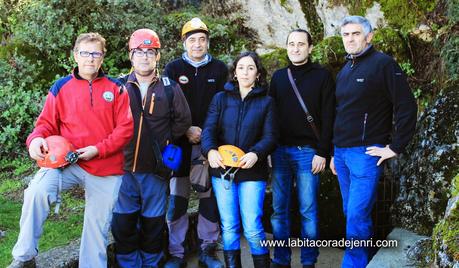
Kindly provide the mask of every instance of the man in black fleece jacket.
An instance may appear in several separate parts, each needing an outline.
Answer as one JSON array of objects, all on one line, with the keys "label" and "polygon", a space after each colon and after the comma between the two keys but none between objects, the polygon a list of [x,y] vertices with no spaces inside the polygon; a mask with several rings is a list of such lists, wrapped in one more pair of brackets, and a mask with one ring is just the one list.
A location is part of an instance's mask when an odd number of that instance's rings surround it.
[{"label": "man in black fleece jacket", "polygon": [[[212,57],[208,52],[209,44],[209,31],[206,25],[198,18],[193,18],[182,27],[182,39],[185,50],[181,57],[169,62],[165,67],[164,73],[179,84],[186,98],[191,111],[192,125],[180,139],[175,143],[183,149],[183,156],[181,166],[170,181],[170,193],[169,206],[167,214],[167,223],[169,230],[169,252],[172,257],[166,264],[164,268],[178,268],[187,266],[184,257],[185,253],[184,242],[188,227],[188,216],[187,211],[191,186],[190,177],[190,169],[200,169],[205,167],[201,151],[201,133],[209,105],[213,97],[218,91],[222,91],[228,75],[228,71],[225,63]],[[220,233],[218,220],[219,216],[216,201],[211,188],[206,192],[198,192],[199,203],[197,231],[200,245],[199,250],[199,264],[204,267],[213,268],[222,268],[224,264],[216,257],[217,241]],[[200,172],[192,172],[191,174],[197,174]]]},{"label": "man in black fleece jacket", "polygon": [[[373,35],[372,28],[368,20],[359,16],[351,16],[345,18],[341,26],[341,33],[346,51],[348,61],[337,76],[336,99],[336,116],[333,142],[335,146],[334,153],[330,166],[334,174],[337,174],[343,201],[343,208],[346,219],[346,239],[364,240],[372,238],[372,230],[371,211],[376,200],[378,180],[382,172],[382,162],[401,153],[412,138],[415,129],[417,106],[406,79],[405,75],[393,58],[383,53],[376,51],[370,43]],[[369,262],[368,250],[364,247],[350,247],[345,251],[342,267],[365,267]]]},{"label": "man in black fleece jacket", "polygon": [[[272,155],[273,172],[272,177],[273,205],[274,212],[271,218],[274,239],[287,240],[290,236],[290,220],[291,196],[294,180],[296,182],[301,218],[301,237],[312,240],[318,237],[317,195],[319,180],[318,173],[325,168],[326,158],[330,155],[335,104],[334,99],[335,84],[329,71],[317,64],[311,63],[308,59],[309,55],[312,50],[312,38],[307,31],[299,29],[291,32],[287,39],[287,52],[291,64],[287,67],[276,71],[273,75],[270,88],[270,95],[274,98],[280,120],[280,145]],[[290,267],[291,255],[291,248],[278,247],[274,248],[274,257],[272,267]],[[288,76],[288,69],[290,69],[300,95],[313,119],[319,136],[317,137],[303,110],[290,82]],[[318,248],[304,247],[301,250],[301,262],[304,267],[313,267],[317,260]]]}]

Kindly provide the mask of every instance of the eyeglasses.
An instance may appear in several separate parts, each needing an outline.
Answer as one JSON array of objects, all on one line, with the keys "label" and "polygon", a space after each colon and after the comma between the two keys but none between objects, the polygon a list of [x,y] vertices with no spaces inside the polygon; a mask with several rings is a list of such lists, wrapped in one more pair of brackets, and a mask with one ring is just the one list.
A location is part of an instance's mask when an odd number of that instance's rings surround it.
[{"label": "eyeglasses", "polygon": [[157,54],[155,50],[152,50],[150,49],[146,51],[141,50],[137,49],[135,49],[134,48],[133,53],[136,57],[145,57],[146,54],[147,58],[152,58],[156,57]]},{"label": "eyeglasses", "polygon": [[105,53],[99,52],[92,52],[84,51],[80,51],[79,54],[82,57],[87,57],[92,56],[94,58],[101,58],[104,54]]}]

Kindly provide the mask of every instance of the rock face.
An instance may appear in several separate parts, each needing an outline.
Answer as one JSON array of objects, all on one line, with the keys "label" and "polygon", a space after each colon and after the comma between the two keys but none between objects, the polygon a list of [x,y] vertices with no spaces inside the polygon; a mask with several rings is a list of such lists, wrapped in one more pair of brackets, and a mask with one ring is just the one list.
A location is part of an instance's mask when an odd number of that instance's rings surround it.
[{"label": "rock face", "polygon": [[[236,12],[240,13],[244,18],[244,25],[257,33],[260,46],[264,48],[275,47],[285,47],[285,40],[289,32],[296,28],[301,28],[308,29],[313,35],[315,39],[320,39],[324,36],[327,37],[339,34],[339,28],[341,20],[350,13],[347,7],[341,4],[336,4],[328,0],[319,0],[313,4],[309,1],[288,0],[274,1],[252,0],[239,0],[221,1],[217,0],[212,1],[205,1],[207,8],[210,12],[215,12],[226,16],[230,16]],[[372,6],[366,9],[365,15],[374,27],[379,28],[387,25],[383,12],[382,13],[380,3],[374,2]],[[318,32],[316,28],[320,28],[321,32]]]},{"label": "rock face", "polygon": [[458,85],[445,89],[434,104],[423,112],[420,116],[416,134],[412,143],[407,150],[409,154],[405,155],[398,161],[394,176],[400,178],[400,185],[399,194],[393,209],[393,219],[397,225],[423,234],[431,235],[434,228],[433,243],[433,249],[429,251],[433,256],[416,257],[420,259],[435,259],[436,264],[442,267],[456,267],[459,263],[459,233],[458,190],[451,186],[458,184],[459,160],[459,115],[458,111],[459,99]]},{"label": "rock face", "polygon": [[444,218],[435,226],[433,238],[434,242],[433,247],[435,254],[436,264],[442,267],[459,267],[459,174],[454,178],[453,185],[454,185],[451,194],[451,198],[449,199]]},{"label": "rock face", "polygon": [[452,86],[443,92],[433,106],[429,108],[420,115],[415,136],[405,155],[400,159],[395,174],[400,180],[400,191],[394,207],[394,218],[399,225],[423,234],[430,234],[435,223],[441,219],[447,205],[452,179],[458,173],[459,153],[459,112],[458,114],[459,92],[457,86]]},{"label": "rock face", "polygon": [[373,258],[368,265],[367,268],[392,267],[408,267],[413,264],[406,254],[407,250],[411,250],[418,241],[427,239],[427,238],[403,229],[396,228],[387,236],[387,240],[397,240],[397,247],[389,247],[381,248]]}]

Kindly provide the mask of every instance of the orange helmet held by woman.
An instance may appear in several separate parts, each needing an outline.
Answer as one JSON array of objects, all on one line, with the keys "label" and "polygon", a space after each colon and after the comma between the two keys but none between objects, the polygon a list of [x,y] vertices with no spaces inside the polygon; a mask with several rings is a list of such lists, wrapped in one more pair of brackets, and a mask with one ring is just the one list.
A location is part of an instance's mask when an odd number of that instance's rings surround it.
[{"label": "orange helmet held by woman", "polygon": [[240,167],[240,165],[241,157],[245,155],[244,151],[237,147],[232,145],[223,145],[218,147],[218,151],[221,156],[222,156],[223,160],[223,164],[229,168],[225,173],[221,173],[221,179],[224,180],[224,179],[228,174],[229,176],[229,185],[225,185],[225,182],[223,187],[227,190],[229,190],[237,172],[239,171]]},{"label": "orange helmet held by woman", "polygon": [[234,167],[239,167],[241,157],[245,154],[241,149],[235,146],[231,145],[223,145],[218,147],[218,151],[220,155],[221,155],[223,159],[223,163],[225,166]]}]

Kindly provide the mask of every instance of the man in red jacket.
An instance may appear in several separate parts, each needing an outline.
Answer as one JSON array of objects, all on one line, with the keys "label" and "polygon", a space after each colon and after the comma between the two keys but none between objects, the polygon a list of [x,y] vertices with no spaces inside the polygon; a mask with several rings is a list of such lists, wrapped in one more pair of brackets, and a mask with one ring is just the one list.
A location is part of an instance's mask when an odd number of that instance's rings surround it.
[{"label": "man in red jacket", "polygon": [[79,154],[79,162],[64,169],[55,169],[43,168],[39,170],[25,191],[18,240],[12,251],[14,259],[10,267],[34,267],[34,258],[38,253],[38,242],[43,230],[42,226],[49,213],[51,204],[56,202],[56,213],[60,202],[60,192],[68,189],[78,184],[84,186],[86,202],[85,206],[83,230],[80,249],[79,267],[105,267],[107,261],[106,252],[109,225],[111,220],[113,206],[120,186],[124,160],[122,150],[130,140],[133,134],[133,121],[129,106],[129,96],[119,82],[105,76],[100,68],[106,51],[104,38],[97,33],[86,33],[78,36],[73,51],[78,67],[69,75],[58,80],[50,89],[43,110],[38,118],[34,129],[27,139],[30,157],[36,160],[43,159],[48,148],[45,138],[52,135],[61,135],[76,147]]}]

